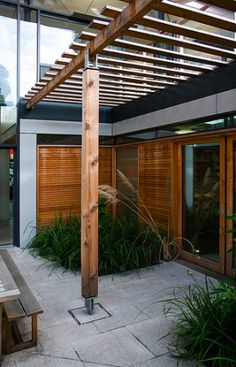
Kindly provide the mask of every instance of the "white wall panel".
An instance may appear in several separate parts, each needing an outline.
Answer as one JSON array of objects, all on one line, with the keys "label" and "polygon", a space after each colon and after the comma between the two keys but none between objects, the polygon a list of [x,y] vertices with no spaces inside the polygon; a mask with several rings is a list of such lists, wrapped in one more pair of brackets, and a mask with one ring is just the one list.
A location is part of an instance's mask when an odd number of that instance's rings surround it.
[{"label": "white wall panel", "polygon": [[37,140],[36,138],[36,134],[20,134],[20,247],[25,247],[28,242],[33,237],[35,233],[36,219],[36,144]]},{"label": "white wall panel", "polygon": [[[72,121],[45,120],[21,119],[20,122],[21,128],[21,132],[27,133],[44,134],[53,134],[58,135],[56,134],[68,135],[81,135],[82,127],[82,122]],[[99,134],[105,136],[112,136],[112,128],[111,124],[101,123],[99,125]]]}]

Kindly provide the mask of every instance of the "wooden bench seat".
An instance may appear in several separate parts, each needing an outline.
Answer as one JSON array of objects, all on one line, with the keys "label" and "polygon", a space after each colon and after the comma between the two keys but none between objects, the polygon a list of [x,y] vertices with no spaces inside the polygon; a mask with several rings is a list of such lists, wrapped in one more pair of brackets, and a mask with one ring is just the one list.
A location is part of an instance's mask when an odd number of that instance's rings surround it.
[{"label": "wooden bench seat", "polygon": [[[3,348],[5,353],[7,354],[24,349],[32,347],[37,345],[38,334],[37,329],[37,316],[43,312],[43,310],[32,292],[23,277],[11,256],[7,250],[1,250],[0,252],[4,261],[16,284],[20,292],[20,296],[18,300],[9,301],[4,303],[5,319],[4,317],[5,324],[5,328],[4,343]],[[19,329],[17,325],[17,321],[26,317],[31,319],[31,336],[30,340],[24,341],[20,333]]]}]

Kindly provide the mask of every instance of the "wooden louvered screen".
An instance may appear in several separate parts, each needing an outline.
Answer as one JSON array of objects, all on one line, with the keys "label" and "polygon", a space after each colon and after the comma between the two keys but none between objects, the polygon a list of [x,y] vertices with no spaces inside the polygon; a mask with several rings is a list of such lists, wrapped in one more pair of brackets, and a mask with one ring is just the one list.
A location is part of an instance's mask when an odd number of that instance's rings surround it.
[{"label": "wooden louvered screen", "polygon": [[[53,221],[56,214],[61,213],[65,215],[71,211],[80,214],[80,203],[81,194],[80,190],[81,178],[81,147],[66,147],[38,146],[37,171],[37,225],[48,224]],[[99,162],[99,184],[105,184],[112,185],[112,148],[108,147],[101,147],[99,153],[100,153]]]},{"label": "wooden louvered screen", "polygon": [[146,205],[156,222],[167,226],[170,221],[171,203],[171,142],[165,141],[163,142],[155,142],[139,145],[139,195]]}]

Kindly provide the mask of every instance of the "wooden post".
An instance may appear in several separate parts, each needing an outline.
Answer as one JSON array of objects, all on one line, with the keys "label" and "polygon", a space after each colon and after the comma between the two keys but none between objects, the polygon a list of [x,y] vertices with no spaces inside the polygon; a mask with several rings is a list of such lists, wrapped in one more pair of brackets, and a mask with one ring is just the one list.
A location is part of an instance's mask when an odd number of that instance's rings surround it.
[{"label": "wooden post", "polygon": [[92,298],[92,306],[93,304],[93,298],[97,296],[98,290],[98,171],[99,139],[99,70],[96,68],[87,68],[83,73],[83,107],[82,130],[82,153],[81,176],[81,285],[82,295],[85,299],[85,304],[89,313],[89,303]]}]

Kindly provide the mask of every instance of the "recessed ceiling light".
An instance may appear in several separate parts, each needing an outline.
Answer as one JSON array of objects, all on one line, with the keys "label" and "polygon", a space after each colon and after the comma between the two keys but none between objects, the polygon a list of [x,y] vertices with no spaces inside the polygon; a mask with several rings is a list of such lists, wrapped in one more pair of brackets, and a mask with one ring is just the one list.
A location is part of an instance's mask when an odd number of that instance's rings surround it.
[{"label": "recessed ceiling light", "polygon": [[193,133],[197,131],[190,129],[180,129],[182,130],[175,131],[175,133],[180,135],[183,134]]}]

